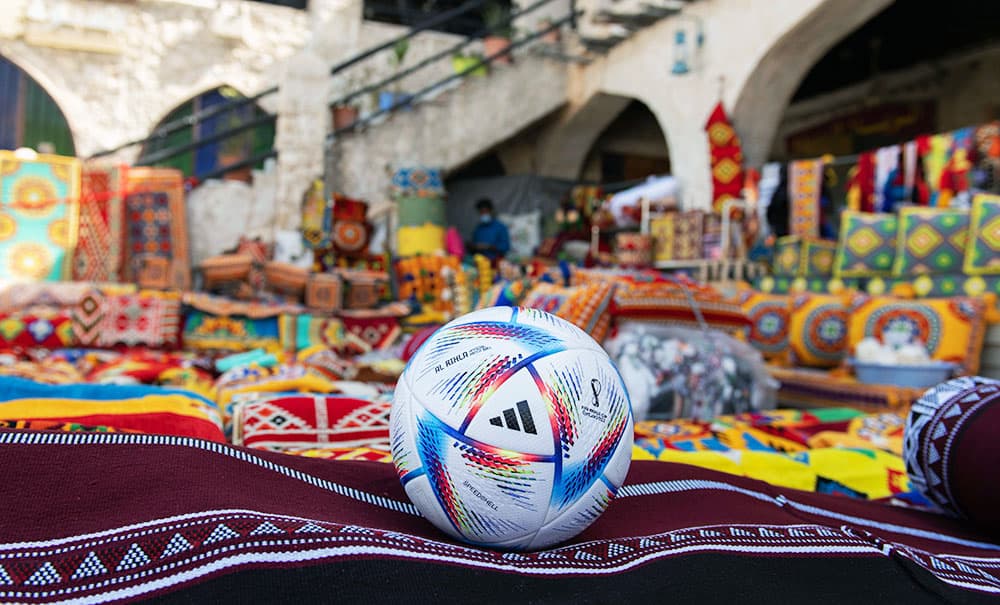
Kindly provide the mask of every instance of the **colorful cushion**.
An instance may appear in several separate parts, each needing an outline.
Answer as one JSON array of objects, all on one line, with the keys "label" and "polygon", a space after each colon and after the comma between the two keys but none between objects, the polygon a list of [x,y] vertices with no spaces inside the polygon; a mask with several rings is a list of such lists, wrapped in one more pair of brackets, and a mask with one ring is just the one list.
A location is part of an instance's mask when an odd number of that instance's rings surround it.
[{"label": "colorful cushion", "polygon": [[317,345],[330,349],[341,349],[346,343],[345,332],[343,323],[340,319],[302,314],[283,314],[279,320],[279,326],[281,349],[287,351],[300,351]]},{"label": "colorful cushion", "polygon": [[962,265],[968,239],[969,221],[969,213],[962,210],[908,207],[900,210],[896,256],[893,268],[893,276],[909,276],[917,274],[933,274],[957,271]]},{"label": "colorful cushion", "polygon": [[837,242],[832,241],[807,239],[802,244],[802,256],[799,273],[802,277],[825,277],[832,276],[838,247]]},{"label": "colorful cushion", "polygon": [[242,402],[234,408],[233,429],[234,444],[263,449],[280,450],[290,447],[300,448],[315,447],[374,447],[389,448],[389,417],[391,398],[368,399],[336,395],[283,395],[279,394]]},{"label": "colorful cushion", "polygon": [[343,323],[347,344],[345,352],[364,353],[374,350],[385,350],[394,345],[402,333],[398,317],[394,315],[385,315],[374,313],[358,314],[354,315],[345,313],[341,319]]},{"label": "colorful cushion", "polygon": [[610,325],[610,321],[602,321],[605,317],[610,318],[610,305],[614,289],[612,284],[598,281],[584,286],[562,287],[544,283],[535,286],[528,294],[522,303],[523,306],[543,310],[563,318],[573,323],[589,334],[598,342],[602,341],[607,334],[607,329]]},{"label": "colorful cushion", "polygon": [[122,293],[113,288],[91,290],[72,311],[72,329],[81,346],[102,348],[131,347],[139,346],[162,349],[174,349],[180,345],[181,315],[181,299],[178,293],[145,290],[133,293]]},{"label": "colorful cushion", "polygon": [[891,214],[877,214],[848,211],[843,211],[837,259],[833,273],[839,277],[857,277],[886,276],[891,273],[895,256],[898,220],[896,216]]},{"label": "colorful cushion", "polygon": [[34,310],[16,311],[0,314],[0,348],[38,348],[55,349],[75,346],[77,343],[73,328],[73,321],[70,311],[53,310],[40,307]]},{"label": "colorful cushion", "polygon": [[794,297],[791,304],[789,345],[793,364],[810,367],[834,367],[841,364],[847,352],[848,332],[848,309],[842,296],[834,295],[801,294]]},{"label": "colorful cushion", "polygon": [[267,317],[255,318],[239,315],[216,315],[202,310],[193,310],[187,314],[184,330],[184,341],[186,345],[195,350],[247,351],[258,348],[277,349],[279,345],[278,317]]},{"label": "colorful cushion", "polygon": [[996,428],[1000,423],[1000,382],[978,377],[962,377],[934,387],[912,406],[907,423],[904,444],[904,460],[913,486],[934,503],[977,524],[995,537],[1000,536],[1000,489],[992,478],[993,471],[1000,463],[1000,448],[996,447]]},{"label": "colorful cushion", "polygon": [[988,274],[1000,274],[1000,196],[982,194],[975,197],[971,214],[969,239],[964,260],[964,269],[966,273],[975,275]]},{"label": "colorful cushion", "polygon": [[[696,315],[688,298],[682,289],[672,282],[660,282],[642,283],[631,281],[624,281],[619,285],[614,294],[613,314],[619,318],[652,320],[691,325],[696,325]],[[711,288],[703,287],[699,288],[692,285],[688,288],[708,325],[725,330],[743,330],[751,324],[744,311],[736,301],[726,300]]]},{"label": "colorful cushion", "polygon": [[965,372],[974,373],[978,370],[985,331],[985,302],[976,298],[954,298],[926,299],[913,301],[886,297],[872,297],[858,293],[850,302],[850,314],[848,348],[853,351],[859,342],[866,337],[874,337],[888,343],[902,343],[918,340],[925,344],[932,359],[959,363]]},{"label": "colorful cushion", "polygon": [[797,236],[786,236],[778,239],[775,244],[772,268],[772,273],[776,276],[793,277],[799,275],[800,261],[800,249],[801,239]]},{"label": "colorful cushion", "polygon": [[740,294],[738,302],[751,323],[747,341],[768,360],[785,360],[787,355],[789,340],[790,301],[788,296],[761,293],[753,291],[745,291]]}]

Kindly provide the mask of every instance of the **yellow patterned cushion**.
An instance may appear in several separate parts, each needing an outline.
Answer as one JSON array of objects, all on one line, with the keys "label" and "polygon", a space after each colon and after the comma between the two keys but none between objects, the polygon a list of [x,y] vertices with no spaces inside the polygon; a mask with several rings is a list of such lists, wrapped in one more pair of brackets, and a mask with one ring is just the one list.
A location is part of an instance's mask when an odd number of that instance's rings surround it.
[{"label": "yellow patterned cushion", "polygon": [[741,307],[751,323],[748,333],[747,342],[760,352],[766,360],[783,362],[787,360],[789,340],[790,296],[762,293],[751,290],[745,290],[739,293],[738,299]]},{"label": "yellow patterned cushion", "polygon": [[966,373],[978,372],[985,330],[986,303],[981,299],[965,297],[911,300],[856,294],[850,303],[849,348],[852,353],[860,341],[867,337],[874,337],[886,342],[907,342],[914,338],[924,342],[932,359],[959,363]]},{"label": "yellow patterned cushion", "polygon": [[799,294],[792,299],[791,305],[789,345],[792,363],[801,366],[826,368],[838,366],[842,363],[847,353],[848,335],[848,308],[843,295]]}]

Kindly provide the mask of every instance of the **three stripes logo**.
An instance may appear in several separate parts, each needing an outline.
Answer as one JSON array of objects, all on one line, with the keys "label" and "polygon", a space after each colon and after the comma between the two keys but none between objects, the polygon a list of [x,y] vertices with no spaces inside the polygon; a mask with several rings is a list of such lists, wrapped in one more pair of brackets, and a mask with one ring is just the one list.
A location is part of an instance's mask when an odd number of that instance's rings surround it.
[{"label": "three stripes logo", "polygon": [[526,399],[516,403],[514,407],[503,410],[502,416],[498,416],[494,417],[489,420],[490,424],[500,427],[506,426],[506,428],[531,434],[537,434],[534,420]]}]

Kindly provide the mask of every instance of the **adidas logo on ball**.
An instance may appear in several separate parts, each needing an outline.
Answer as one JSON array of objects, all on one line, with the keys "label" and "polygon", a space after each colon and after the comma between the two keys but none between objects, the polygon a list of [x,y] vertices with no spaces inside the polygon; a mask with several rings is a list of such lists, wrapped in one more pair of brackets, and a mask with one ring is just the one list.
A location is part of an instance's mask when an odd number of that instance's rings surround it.
[{"label": "adidas logo on ball", "polygon": [[518,431],[522,430],[517,420],[519,416],[524,433],[537,434],[532,414],[526,401],[521,401],[516,404],[516,409],[510,408],[503,410],[503,417],[497,416],[489,419],[489,423],[495,426],[503,427],[505,420],[507,429]]}]

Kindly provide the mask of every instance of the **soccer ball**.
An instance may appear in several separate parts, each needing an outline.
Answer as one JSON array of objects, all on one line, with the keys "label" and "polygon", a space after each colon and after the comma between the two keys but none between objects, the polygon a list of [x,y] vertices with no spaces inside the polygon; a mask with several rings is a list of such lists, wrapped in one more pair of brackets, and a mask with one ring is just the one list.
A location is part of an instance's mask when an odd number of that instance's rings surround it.
[{"label": "soccer ball", "polygon": [[571,323],[539,310],[495,306],[459,317],[433,334],[409,361],[397,384],[391,413],[390,434],[394,465],[408,495],[423,516],[452,537],[477,545],[502,549],[533,550],[564,541],[584,530],[604,511],[625,479],[631,458],[633,423],[629,397],[614,363],[594,340]]}]

